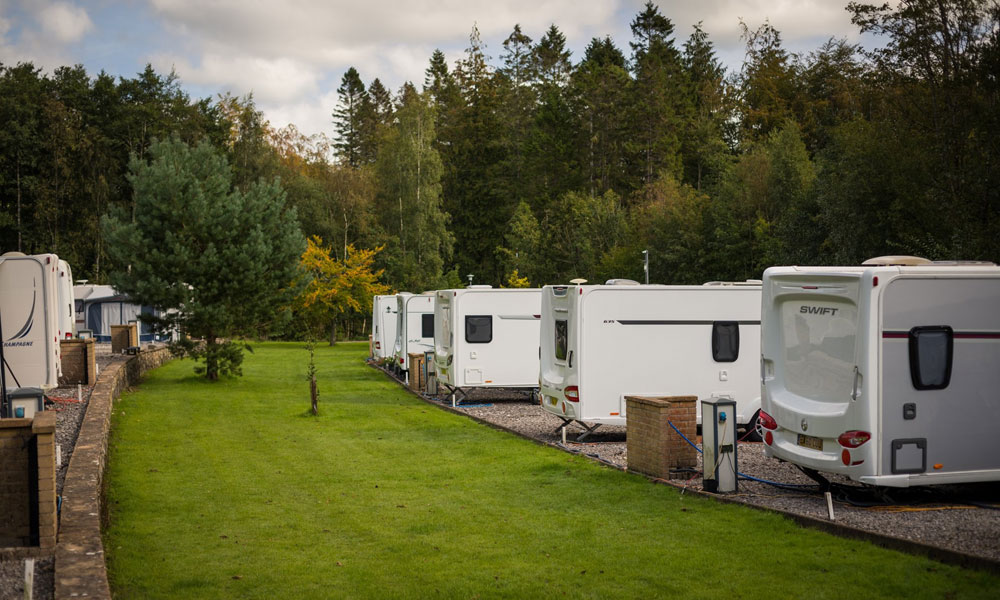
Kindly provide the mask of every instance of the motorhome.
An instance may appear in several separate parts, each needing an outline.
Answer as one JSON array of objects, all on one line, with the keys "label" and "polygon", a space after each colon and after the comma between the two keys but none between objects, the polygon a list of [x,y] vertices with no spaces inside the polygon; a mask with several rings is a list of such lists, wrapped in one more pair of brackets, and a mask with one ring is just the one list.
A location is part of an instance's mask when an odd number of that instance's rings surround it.
[{"label": "motorhome", "polygon": [[373,300],[372,323],[372,359],[381,362],[391,357],[396,339],[397,315],[398,310],[397,305],[396,295],[374,295]]},{"label": "motorhome", "polygon": [[733,399],[737,405],[737,421],[742,424],[752,424],[760,405],[758,362],[759,352],[761,287],[759,281],[682,286],[647,285],[570,285],[544,286],[542,293],[540,344],[540,390],[542,407],[568,423],[577,421],[590,431],[599,425],[626,425],[626,395],[719,397]]},{"label": "motorhome", "polygon": [[434,292],[426,292],[418,295],[404,292],[397,295],[397,329],[393,355],[396,369],[404,373],[408,372],[408,353],[420,353],[433,350],[434,346],[434,305],[435,297]]},{"label": "motorhome", "polygon": [[57,387],[61,369],[61,355],[59,343],[59,322],[58,257],[53,254],[27,256],[16,252],[10,252],[0,256],[0,338],[3,344],[4,378],[8,389],[35,387],[45,390]]},{"label": "motorhome", "polygon": [[995,418],[1000,408],[1000,268],[990,263],[933,262],[912,257],[882,257],[854,267],[774,267],[764,271],[762,309],[762,408],[760,420],[767,455],[799,465],[814,474],[836,473],[865,484],[898,487],[1000,480],[1000,439]]},{"label": "motorhome", "polygon": [[541,304],[541,289],[495,289],[488,285],[436,291],[434,326],[434,351],[435,371],[439,383],[454,391],[461,392],[470,388],[492,387],[533,389],[537,386],[539,367],[538,345]]}]

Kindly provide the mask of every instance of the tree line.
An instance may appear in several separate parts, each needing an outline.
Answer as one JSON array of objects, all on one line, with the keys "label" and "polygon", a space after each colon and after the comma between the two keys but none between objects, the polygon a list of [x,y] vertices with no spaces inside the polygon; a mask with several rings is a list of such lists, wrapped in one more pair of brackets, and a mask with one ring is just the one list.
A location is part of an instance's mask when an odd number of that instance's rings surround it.
[{"label": "tree line", "polygon": [[246,193],[258,180],[278,181],[303,233],[343,261],[355,249],[382,249],[370,257],[388,287],[416,292],[465,284],[528,285],[642,276],[641,252],[649,250],[651,282],[686,283],[759,277],[766,266],[781,264],[855,264],[877,254],[916,254],[935,259],[999,259],[1000,255],[1000,6],[993,0],[904,0],[894,7],[851,3],[845,7],[859,31],[872,34],[882,44],[871,49],[834,38],[808,54],[790,53],[773,25],[742,26],[746,57],[738,70],[726,70],[701,25],[679,33],[668,16],[650,2],[634,17],[626,47],[607,37],[592,39],[581,57],[572,57],[564,34],[553,24],[535,41],[516,24],[494,60],[474,27],[465,54],[451,66],[439,50],[430,57],[423,81],[390,92],[377,76],[367,83],[353,67],[343,75],[331,116],[334,138],[270,127],[251,96],[191,99],[173,73],[162,76],[149,67],[134,78],[90,77],[81,66],[59,68],[47,75],[28,62],[0,67],[0,243],[3,251],[55,252],[73,264],[75,276],[103,282],[125,257],[110,251],[99,221],[108,212],[135,220],[134,192],[128,180],[129,158],[148,159],[152,140],[175,137],[191,145],[204,142],[226,157],[234,188]]}]

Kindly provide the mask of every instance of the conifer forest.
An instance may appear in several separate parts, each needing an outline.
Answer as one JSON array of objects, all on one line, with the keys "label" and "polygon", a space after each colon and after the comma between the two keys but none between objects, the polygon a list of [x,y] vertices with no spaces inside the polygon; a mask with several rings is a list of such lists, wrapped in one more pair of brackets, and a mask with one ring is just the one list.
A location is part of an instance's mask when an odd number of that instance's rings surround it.
[{"label": "conifer forest", "polygon": [[581,56],[570,55],[566,37],[555,23],[535,40],[515,24],[503,43],[487,48],[473,26],[464,55],[450,64],[440,50],[428,57],[423,79],[388,90],[376,73],[344,72],[330,114],[332,135],[305,135],[292,126],[273,128],[248,93],[236,89],[212,98],[191,98],[175,75],[148,68],[128,79],[69,65],[46,72],[30,63],[0,64],[0,252],[56,253],[72,265],[75,277],[103,283],[117,266],[101,226],[102,216],[135,210],[128,161],[147,158],[152,141],[176,137],[193,146],[206,141],[228,160],[234,189],[277,179],[305,237],[317,237],[339,258],[355,249],[377,250],[373,263],[390,289],[416,292],[473,284],[520,286],[615,278],[643,279],[642,252],[649,251],[649,282],[677,284],[758,278],[769,265],[852,265],[877,255],[912,254],[934,259],[1000,260],[1000,4],[995,0],[903,0],[891,7],[852,2],[844,8],[872,48],[832,38],[806,54],[790,53],[773,25],[742,26],[745,58],[737,70],[723,67],[705,30],[675,28],[667,7],[648,3],[631,21],[631,39],[593,38]]}]

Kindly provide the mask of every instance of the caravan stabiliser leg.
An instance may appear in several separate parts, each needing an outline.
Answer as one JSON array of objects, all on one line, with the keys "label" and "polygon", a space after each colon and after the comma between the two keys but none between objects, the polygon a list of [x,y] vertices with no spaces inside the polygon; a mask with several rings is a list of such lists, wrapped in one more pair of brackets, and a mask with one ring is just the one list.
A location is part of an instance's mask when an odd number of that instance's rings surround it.
[{"label": "caravan stabiliser leg", "polygon": [[584,433],[580,434],[575,441],[580,442],[584,440],[588,436],[599,428],[602,425],[599,423],[592,426],[587,426],[586,424],[578,422],[580,426],[585,429]]}]

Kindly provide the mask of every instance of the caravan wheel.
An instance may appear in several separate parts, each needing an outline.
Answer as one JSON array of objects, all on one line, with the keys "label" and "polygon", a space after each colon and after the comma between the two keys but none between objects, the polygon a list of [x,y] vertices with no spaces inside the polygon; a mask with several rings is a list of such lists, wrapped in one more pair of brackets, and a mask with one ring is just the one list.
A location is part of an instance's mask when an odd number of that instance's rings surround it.
[{"label": "caravan wheel", "polygon": [[759,420],[760,410],[758,409],[754,414],[746,426],[746,431],[743,436],[739,437],[740,441],[753,442],[761,442],[762,438],[759,432]]}]

